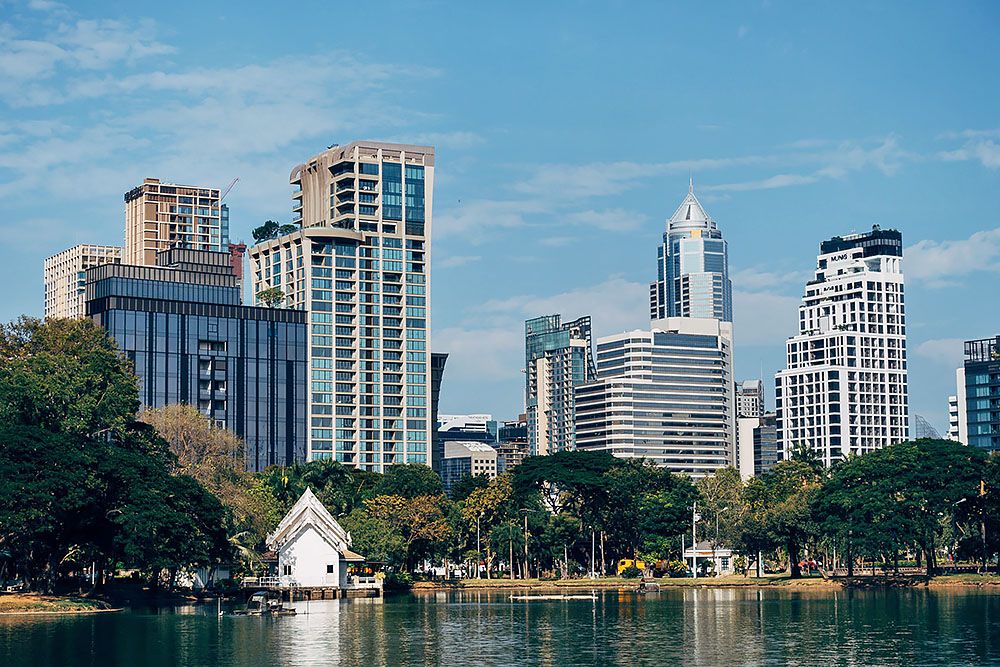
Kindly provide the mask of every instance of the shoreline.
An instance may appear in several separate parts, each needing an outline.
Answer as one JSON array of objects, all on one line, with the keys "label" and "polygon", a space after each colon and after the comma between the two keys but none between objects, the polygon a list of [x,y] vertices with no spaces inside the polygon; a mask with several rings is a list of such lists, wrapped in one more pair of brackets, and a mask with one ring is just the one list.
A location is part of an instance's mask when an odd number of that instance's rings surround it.
[{"label": "shoreline", "polygon": [[34,594],[2,594],[0,598],[0,617],[41,616],[74,615],[124,611],[125,607],[112,607],[106,600],[83,598],[76,596],[44,595]]},{"label": "shoreline", "polygon": [[[882,577],[869,577],[857,576],[852,580],[811,577],[792,579],[786,575],[760,578],[744,577],[658,579],[651,583],[657,583],[661,590],[693,588],[704,589],[774,589],[819,590],[892,588],[900,589],[915,588],[945,589],[950,588],[983,588],[1000,587],[1000,575],[941,575],[930,579],[914,578],[907,580]],[[551,593],[565,592],[570,593],[588,590],[616,590],[620,592],[637,592],[642,580],[608,577],[601,579],[537,580],[476,579],[447,582],[427,581],[415,582],[411,588],[412,593],[451,591],[504,591],[527,590]]]}]

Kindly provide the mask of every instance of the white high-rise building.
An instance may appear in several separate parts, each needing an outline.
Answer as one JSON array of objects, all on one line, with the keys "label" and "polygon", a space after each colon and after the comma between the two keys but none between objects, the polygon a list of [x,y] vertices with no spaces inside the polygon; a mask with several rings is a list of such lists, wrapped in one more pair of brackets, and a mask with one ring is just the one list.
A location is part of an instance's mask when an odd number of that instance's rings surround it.
[{"label": "white high-rise building", "polygon": [[959,400],[957,395],[952,395],[948,397],[948,410],[949,426],[947,434],[947,439],[960,442],[960,421]]},{"label": "white high-rise building", "polygon": [[578,449],[610,451],[615,456],[626,458],[645,458],[672,471],[704,476],[719,468],[735,464],[735,416],[732,356],[732,323],[710,318],[677,317],[654,320],[650,331],[639,330],[600,338],[597,345],[597,379],[576,388],[576,443]]},{"label": "white high-rise building", "polygon": [[118,246],[79,244],[47,258],[44,262],[43,280],[44,284],[44,313],[46,318],[80,318],[84,316],[86,272],[88,268],[111,263],[117,264],[121,263],[123,248]]},{"label": "white high-rise building", "polygon": [[786,342],[787,368],[776,374],[777,437],[786,459],[799,448],[812,449],[827,466],[851,454],[860,454],[908,439],[908,415],[905,316],[901,233],[895,230],[882,230],[875,226],[871,232],[830,239],[821,243],[815,278],[807,283],[799,314],[799,332]]},{"label": "white high-rise building", "polygon": [[373,142],[356,142],[333,147],[294,168],[289,181],[297,188],[292,200],[299,231],[255,245],[249,252],[254,295],[275,290],[284,306],[309,311],[308,359],[311,372],[306,404],[309,418],[308,459],[334,459],[351,466],[380,471],[389,465],[404,463],[431,464],[432,433],[436,427],[431,418],[430,307],[430,258],[434,153],[433,147]]}]

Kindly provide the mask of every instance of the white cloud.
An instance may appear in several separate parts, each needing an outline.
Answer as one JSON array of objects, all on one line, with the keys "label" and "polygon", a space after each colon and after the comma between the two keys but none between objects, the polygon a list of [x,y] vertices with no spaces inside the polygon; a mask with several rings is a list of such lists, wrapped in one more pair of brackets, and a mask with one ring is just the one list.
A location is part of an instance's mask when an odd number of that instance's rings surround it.
[{"label": "white cloud", "polygon": [[628,231],[641,228],[647,220],[646,215],[617,208],[613,209],[580,211],[569,214],[567,218],[571,223],[584,225],[607,231]]},{"label": "white cloud", "polygon": [[440,260],[435,260],[435,266],[442,269],[461,267],[481,260],[481,256],[477,255],[453,255]]},{"label": "white cloud", "polygon": [[462,235],[474,243],[482,242],[489,234],[498,229],[526,226],[525,214],[543,212],[545,208],[536,202],[502,201],[479,199],[462,202],[453,207],[435,213],[434,225],[435,235],[439,237]]},{"label": "white cloud", "polygon": [[567,236],[554,236],[540,239],[538,244],[548,247],[564,247],[569,245],[576,241],[577,237]]},{"label": "white cloud", "polygon": [[954,285],[957,278],[979,271],[1000,272],[1000,227],[994,229],[976,232],[966,239],[941,241],[921,240],[904,250],[904,271],[908,279],[922,280],[930,287],[940,287]]},{"label": "white cloud", "polygon": [[939,152],[939,157],[946,161],[966,161],[973,160],[978,161],[985,167],[991,169],[1000,168],[1000,144],[992,140],[983,139],[969,142],[959,149],[951,151]]},{"label": "white cloud", "polygon": [[929,339],[918,344],[914,349],[914,353],[933,362],[944,366],[950,369],[955,369],[962,365],[964,354],[964,340],[957,338],[948,338],[946,339]]},{"label": "white cloud", "polygon": [[758,190],[763,190],[814,183],[820,180],[817,175],[778,174],[764,179],[723,184],[703,186],[703,190],[709,192],[736,192]]},{"label": "white cloud", "polygon": [[746,25],[740,25],[737,31],[737,35],[738,39],[743,39],[750,31],[750,27]]}]

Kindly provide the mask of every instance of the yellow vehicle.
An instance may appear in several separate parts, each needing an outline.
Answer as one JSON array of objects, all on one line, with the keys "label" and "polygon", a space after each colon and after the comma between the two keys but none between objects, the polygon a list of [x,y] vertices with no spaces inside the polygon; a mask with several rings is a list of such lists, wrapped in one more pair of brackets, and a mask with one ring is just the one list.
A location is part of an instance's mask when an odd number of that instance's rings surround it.
[{"label": "yellow vehicle", "polygon": [[640,560],[626,559],[622,559],[618,561],[617,570],[617,574],[620,576],[626,570],[633,566],[639,570],[644,571],[646,567],[644,561]]}]

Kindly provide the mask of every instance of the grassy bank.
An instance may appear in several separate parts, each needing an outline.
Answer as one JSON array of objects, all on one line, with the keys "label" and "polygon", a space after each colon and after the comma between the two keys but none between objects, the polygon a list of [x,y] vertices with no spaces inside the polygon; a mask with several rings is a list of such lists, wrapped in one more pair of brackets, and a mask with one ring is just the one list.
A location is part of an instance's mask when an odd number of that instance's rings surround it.
[{"label": "grassy bank", "polygon": [[48,596],[33,594],[5,594],[0,596],[0,614],[5,615],[40,614],[66,614],[89,613],[107,611],[113,611],[110,605],[104,601],[65,596]]}]

